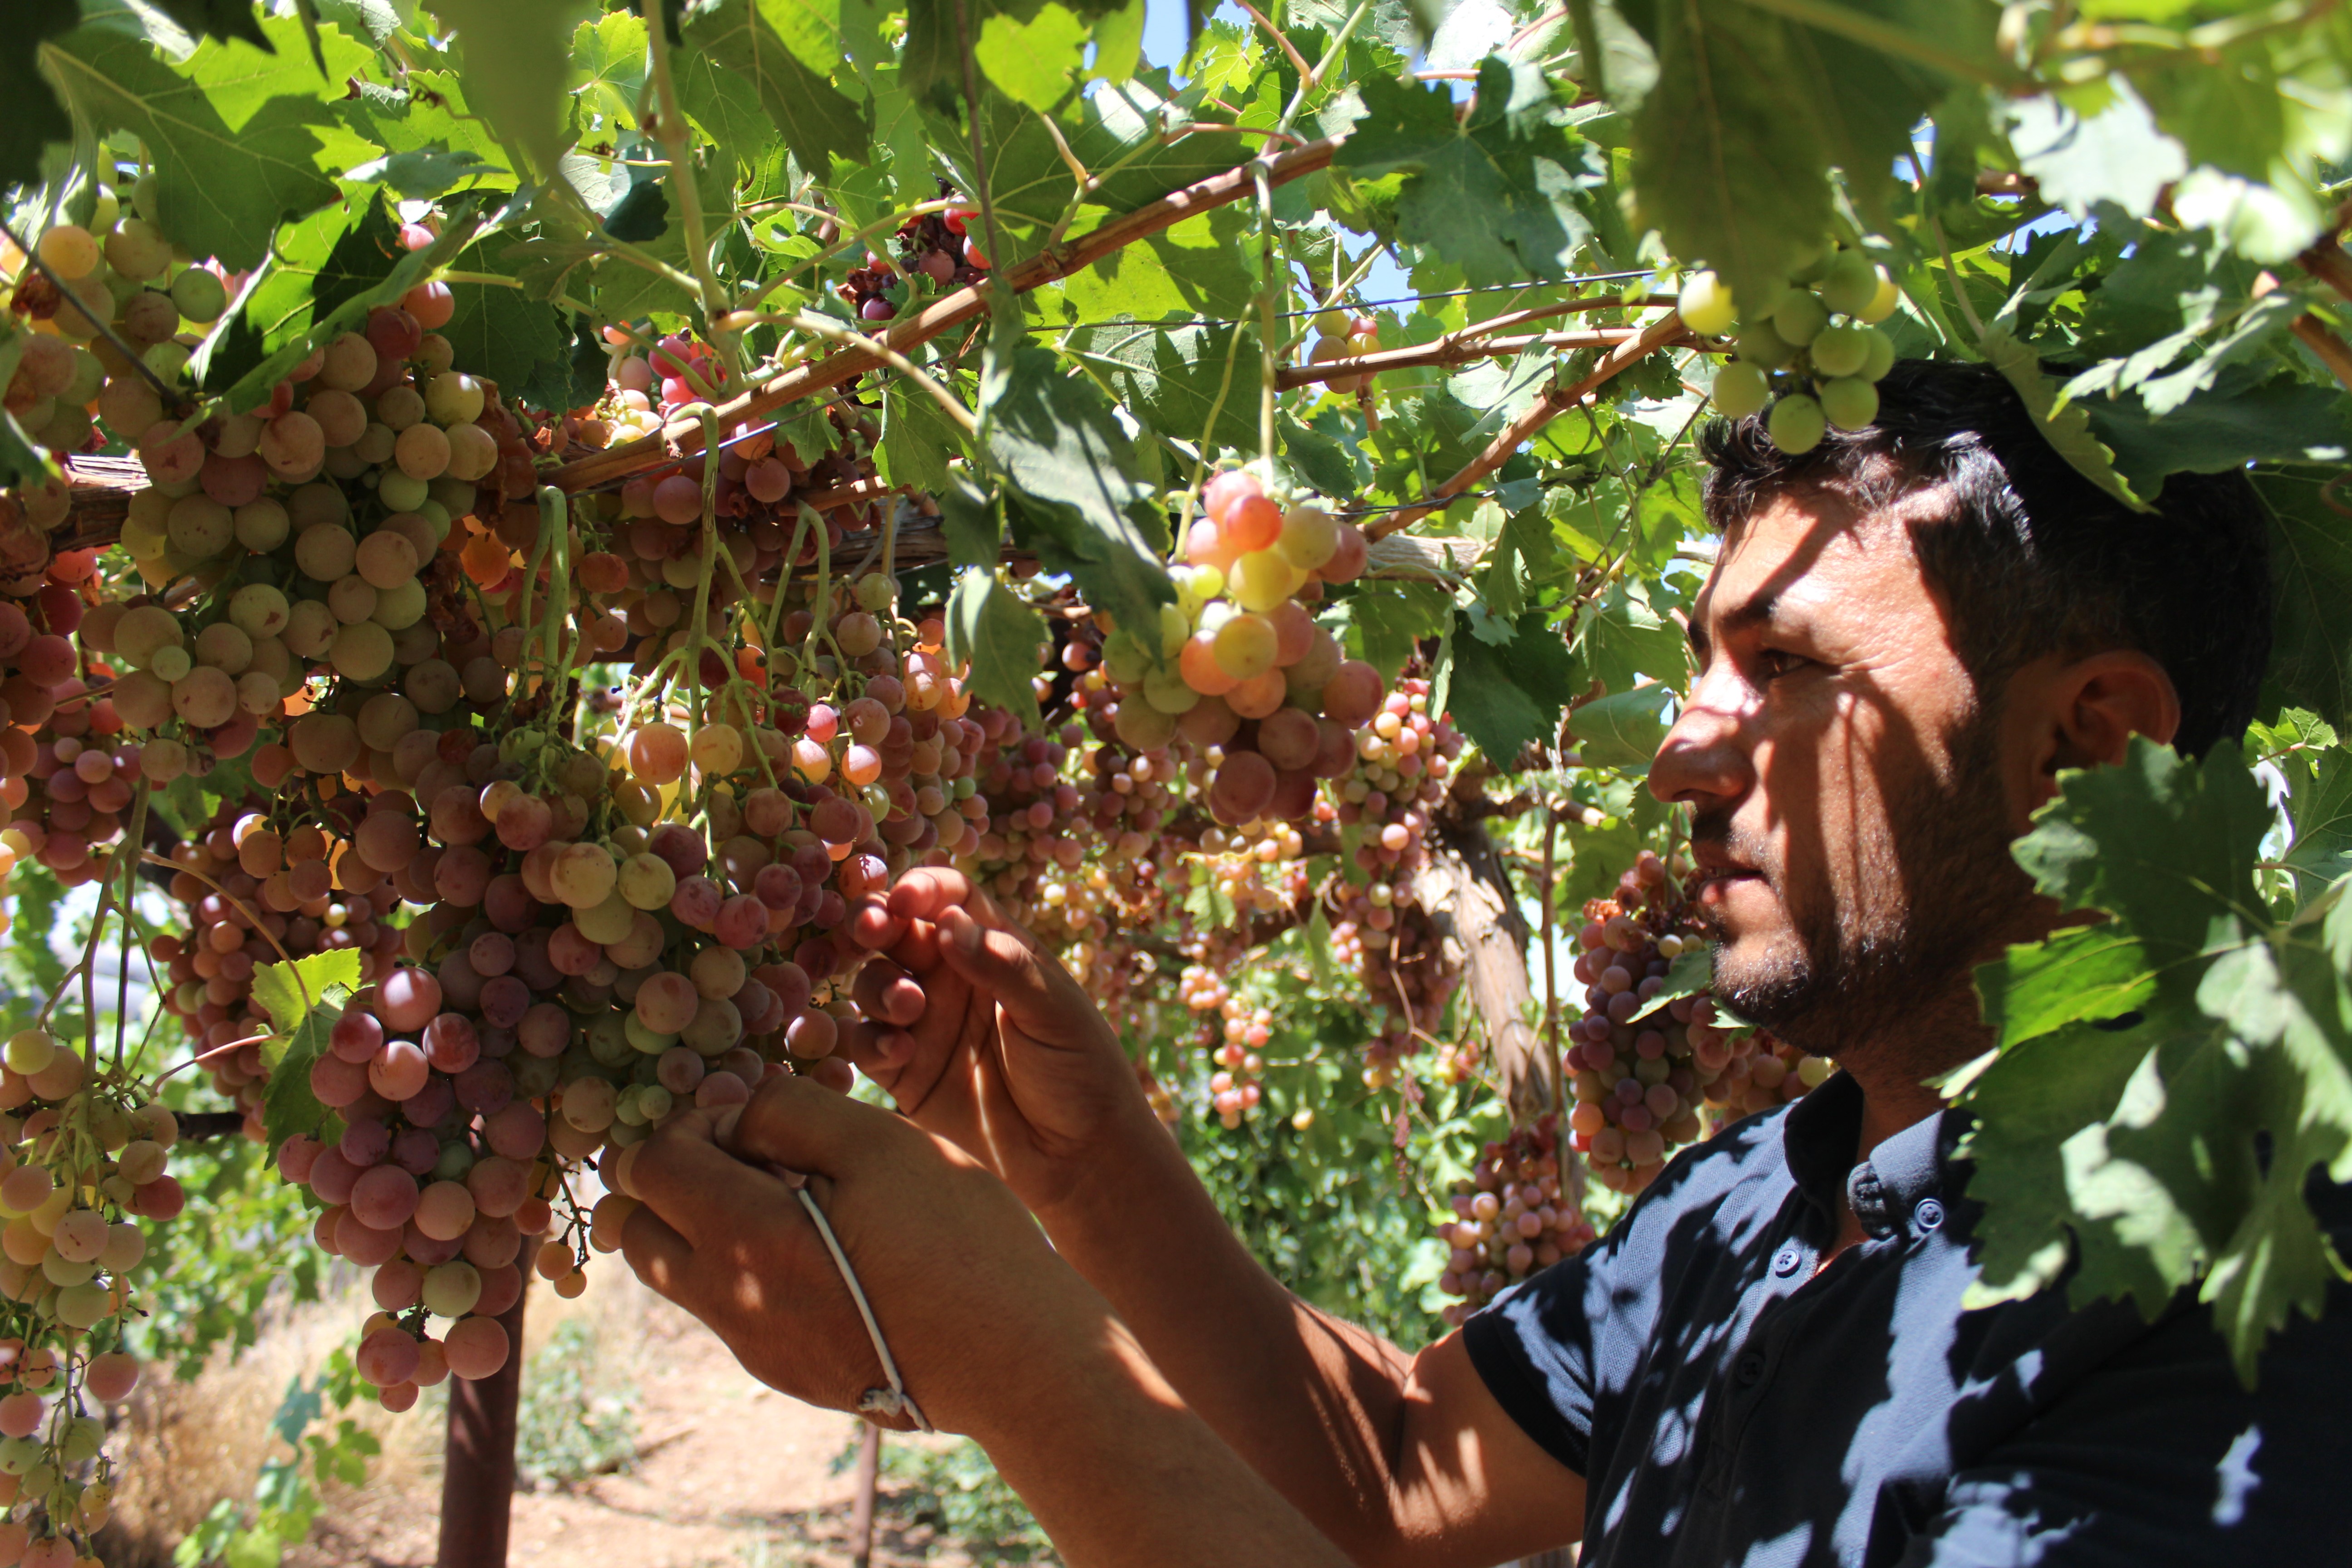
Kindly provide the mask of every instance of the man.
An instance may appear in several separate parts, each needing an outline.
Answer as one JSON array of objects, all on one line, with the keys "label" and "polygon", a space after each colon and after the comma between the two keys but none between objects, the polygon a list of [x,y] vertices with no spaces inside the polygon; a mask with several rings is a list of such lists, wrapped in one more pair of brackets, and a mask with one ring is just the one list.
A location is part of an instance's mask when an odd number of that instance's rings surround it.
[{"label": "man", "polygon": [[2116,762],[2137,733],[2193,752],[2232,742],[2249,717],[2269,642],[2263,525],[2242,477],[2175,478],[2156,517],[2126,512],[2055,456],[2000,377],[1975,368],[1904,363],[1883,384],[1879,424],[1789,459],[1748,420],[1712,434],[1707,505],[1724,545],[1688,623],[1697,676],[1650,775],[1661,797],[1689,805],[1719,995],[1844,1070],[1796,1106],[1749,1119],[1677,1159],[1602,1243],[1540,1275],[1417,1355],[1304,1306],[1245,1255],[1148,1110],[1110,1031],[1067,976],[1001,928],[954,873],[915,872],[866,926],[879,956],[858,982],[871,1028],[850,1049],[911,1121],[779,1079],[720,1127],[688,1117],[645,1146],[625,1251],[641,1276],[713,1325],[755,1373],[793,1394],[845,1408],[884,1379],[847,1293],[771,1165],[810,1173],[913,1394],[933,1418],[980,1438],[1074,1563],[1489,1563],[1581,1537],[1588,1563],[2301,1563],[2329,1560],[2352,1390],[2352,1287],[2273,1340],[2255,1391],[2241,1388],[2204,1311],[2185,1300],[2151,1325],[2113,1302],[2070,1313],[2059,1293],[1969,1313],[1963,1126],[1925,1082],[1982,1051],[1971,966],[2055,921],[2006,852],[2065,769]]}]

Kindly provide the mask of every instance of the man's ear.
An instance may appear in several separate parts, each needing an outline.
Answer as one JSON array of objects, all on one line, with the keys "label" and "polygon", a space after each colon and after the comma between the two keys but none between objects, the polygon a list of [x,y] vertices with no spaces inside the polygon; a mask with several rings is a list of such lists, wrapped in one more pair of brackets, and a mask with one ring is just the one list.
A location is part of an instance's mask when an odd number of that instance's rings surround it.
[{"label": "man's ear", "polygon": [[2054,795],[2059,770],[2117,763],[2126,756],[2130,736],[2140,733],[2159,743],[2169,743],[2180,724],[2180,703],[2172,681],[2158,661],[2137,650],[2114,649],[2073,661],[2051,672],[2042,686],[2042,731],[2035,761],[2039,800]]}]

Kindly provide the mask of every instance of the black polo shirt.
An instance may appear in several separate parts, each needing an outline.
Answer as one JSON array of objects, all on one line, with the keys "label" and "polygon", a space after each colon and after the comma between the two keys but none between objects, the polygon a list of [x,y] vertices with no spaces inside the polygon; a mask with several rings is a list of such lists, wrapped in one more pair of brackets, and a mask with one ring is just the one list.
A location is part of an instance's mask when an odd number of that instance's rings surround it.
[{"label": "black polo shirt", "polygon": [[[1751,1118],[1677,1158],[1604,1240],[1507,1292],[1465,1327],[1472,1361],[1499,1402],[1542,1447],[1588,1481],[1582,1562],[1590,1568],[1776,1568],[1780,1565],[2236,1565],[2279,1568],[2352,1561],[2352,1286],[2332,1285],[2324,1319],[2295,1318],[2265,1349],[2255,1390],[2242,1387],[2207,1311],[2185,1295],[2152,1324],[2116,1301],[2069,1311],[2061,1290],[1970,1312],[1959,1304],[1976,1272],[1968,1256],[1967,1164],[1951,1157],[1965,1121],[1948,1111],[1883,1142],[1857,1166],[1861,1090],[1841,1074],[1793,1106]],[[1842,1184],[1868,1237],[1814,1274],[1835,1237]],[[2346,1189],[2314,1185],[2320,1215],[2349,1255]]]}]

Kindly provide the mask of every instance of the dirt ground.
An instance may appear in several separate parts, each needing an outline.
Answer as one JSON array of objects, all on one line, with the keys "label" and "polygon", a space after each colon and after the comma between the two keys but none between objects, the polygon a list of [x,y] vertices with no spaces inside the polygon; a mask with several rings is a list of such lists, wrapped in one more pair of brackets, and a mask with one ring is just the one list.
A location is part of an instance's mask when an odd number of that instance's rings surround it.
[{"label": "dirt ground", "polygon": [[[596,1373],[635,1385],[637,1459],[628,1472],[598,1476],[571,1488],[520,1493],[514,1499],[509,1562],[515,1568],[567,1568],[587,1560],[642,1568],[846,1568],[854,1471],[833,1468],[858,1426],[849,1416],[797,1403],[753,1381],[701,1325],[642,1288],[617,1260],[600,1260],[586,1296],[568,1303],[535,1289],[527,1316],[526,1346],[535,1353],[566,1318],[586,1317],[596,1332]],[[120,1451],[127,1461],[121,1544],[107,1559],[112,1568],[169,1563],[171,1548],[221,1496],[247,1497],[262,1458],[285,1452],[266,1428],[289,1377],[316,1367],[365,1312],[352,1299],[300,1310],[236,1363],[142,1400]],[[309,1542],[286,1553],[286,1568],[430,1568],[436,1559],[443,1426],[437,1405],[401,1416],[368,1410],[365,1423],[385,1445],[363,1489],[332,1490]],[[917,1528],[900,1531],[886,1511],[877,1521],[875,1564],[966,1564],[967,1555]]]}]

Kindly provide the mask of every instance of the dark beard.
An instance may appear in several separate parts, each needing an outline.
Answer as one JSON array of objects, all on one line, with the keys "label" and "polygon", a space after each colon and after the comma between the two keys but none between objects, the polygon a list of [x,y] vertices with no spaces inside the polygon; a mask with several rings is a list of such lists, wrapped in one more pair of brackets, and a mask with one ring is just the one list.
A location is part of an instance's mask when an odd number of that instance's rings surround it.
[{"label": "dark beard", "polygon": [[[1998,722],[1980,710],[1963,721],[1948,738],[1949,783],[1924,768],[1887,801],[1890,847],[1901,885],[1892,917],[1842,908],[1824,874],[1813,888],[1791,888],[1786,867],[1770,868],[1771,879],[1794,925],[1800,955],[1766,974],[1719,981],[1713,994],[1737,1014],[1815,1055],[1849,1058],[1865,1043],[1878,1062],[1920,1078],[1947,1068],[1950,1029],[1973,1027],[1979,1017],[1971,971],[2016,936],[2031,909],[2031,883],[2009,854],[2011,837],[2000,781]],[[1727,814],[1711,814],[1694,820],[1694,842],[1727,842]]]}]

